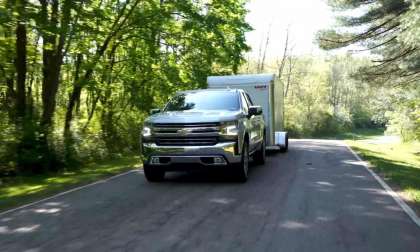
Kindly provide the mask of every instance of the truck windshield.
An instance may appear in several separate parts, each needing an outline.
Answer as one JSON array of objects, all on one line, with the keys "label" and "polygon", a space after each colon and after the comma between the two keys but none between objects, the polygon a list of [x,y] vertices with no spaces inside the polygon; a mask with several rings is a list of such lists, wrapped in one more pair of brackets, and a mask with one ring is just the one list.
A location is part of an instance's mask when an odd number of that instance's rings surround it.
[{"label": "truck windshield", "polygon": [[234,111],[239,110],[239,101],[238,96],[236,92],[216,91],[211,91],[207,92],[202,92],[182,93],[177,95],[170,100],[166,106],[164,110],[167,111],[206,110],[227,110]]}]

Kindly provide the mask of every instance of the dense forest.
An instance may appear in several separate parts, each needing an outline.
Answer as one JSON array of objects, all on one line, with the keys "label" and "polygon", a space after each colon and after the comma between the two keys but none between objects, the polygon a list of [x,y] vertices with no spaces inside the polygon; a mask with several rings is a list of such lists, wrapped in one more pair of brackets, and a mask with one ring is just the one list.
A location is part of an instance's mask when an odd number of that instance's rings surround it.
[{"label": "dense forest", "polygon": [[387,132],[400,135],[406,142],[420,138],[420,1],[388,0],[330,0],[329,4],[338,14],[337,29],[320,31],[315,39],[321,48],[327,50],[356,46],[364,54],[333,54],[324,56],[294,55],[287,39],[283,57],[277,60],[268,59],[264,53],[257,59],[244,60],[249,49],[244,35],[253,28],[244,21],[247,13],[245,0],[120,0],[116,1],[106,0],[0,0],[0,174],[50,171],[75,168],[87,161],[138,152],[141,123],[150,109],[162,105],[168,97],[178,90],[205,87],[207,75],[270,72],[277,73],[284,85],[286,129],[295,137],[332,135],[358,128],[387,128]]},{"label": "dense forest", "polygon": [[246,14],[245,1],[231,0],[198,1],[192,0],[41,0],[37,1],[17,0],[0,0],[0,7],[0,162],[0,169],[3,173],[15,170],[22,172],[40,172],[74,167],[88,159],[98,159],[122,153],[138,151],[141,124],[149,109],[162,103],[176,90],[204,87],[207,75],[236,73],[243,60],[243,53],[249,49],[245,42],[245,33],[251,29],[244,20]]}]

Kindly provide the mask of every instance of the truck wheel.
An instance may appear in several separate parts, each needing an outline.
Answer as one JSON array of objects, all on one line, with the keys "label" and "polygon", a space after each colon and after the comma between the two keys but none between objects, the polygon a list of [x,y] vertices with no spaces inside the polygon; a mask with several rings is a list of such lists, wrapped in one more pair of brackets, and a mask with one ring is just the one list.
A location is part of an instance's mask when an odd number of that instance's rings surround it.
[{"label": "truck wheel", "polygon": [[238,180],[241,182],[246,182],[248,178],[249,160],[249,147],[247,142],[245,141],[243,145],[241,156],[241,161],[236,170]]},{"label": "truck wheel", "polygon": [[164,179],[165,171],[160,169],[157,167],[146,164],[143,164],[144,173],[146,178],[149,182],[158,182],[163,180]]},{"label": "truck wheel", "polygon": [[288,134],[286,134],[285,145],[284,147],[280,147],[280,151],[283,152],[287,152],[288,150]]},{"label": "truck wheel", "polygon": [[262,165],[265,163],[266,157],[266,147],[265,138],[263,138],[260,149],[256,152],[255,153],[253,158],[256,163]]}]

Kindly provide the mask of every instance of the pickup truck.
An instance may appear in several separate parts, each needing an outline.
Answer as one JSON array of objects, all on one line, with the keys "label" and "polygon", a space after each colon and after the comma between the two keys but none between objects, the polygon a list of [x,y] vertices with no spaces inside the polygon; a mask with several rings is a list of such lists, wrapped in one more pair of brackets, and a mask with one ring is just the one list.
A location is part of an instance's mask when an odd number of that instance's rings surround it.
[{"label": "pickup truck", "polygon": [[144,159],[143,167],[146,179],[151,182],[163,181],[166,171],[175,171],[194,170],[200,167],[212,168],[216,167],[226,167],[227,172],[232,170],[239,181],[244,182],[248,179],[248,172],[250,156],[252,155],[255,162],[263,165],[266,155],[266,128],[263,116],[262,107],[254,105],[249,95],[241,89],[205,89],[179,92],[167,103],[163,110],[155,109],[151,111],[152,115],[145,120],[141,138],[142,152]]}]

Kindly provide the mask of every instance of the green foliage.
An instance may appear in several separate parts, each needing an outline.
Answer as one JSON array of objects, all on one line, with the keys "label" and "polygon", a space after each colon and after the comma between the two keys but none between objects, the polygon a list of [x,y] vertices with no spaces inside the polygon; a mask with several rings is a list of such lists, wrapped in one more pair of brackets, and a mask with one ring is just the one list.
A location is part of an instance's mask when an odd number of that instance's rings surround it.
[{"label": "green foliage", "polygon": [[[5,131],[0,134],[2,143],[11,143],[8,148],[0,147],[0,169],[11,169],[17,166],[22,170],[42,171],[81,166],[85,162],[139,151],[140,126],[150,108],[161,106],[174,91],[205,87],[207,75],[236,72],[243,60],[243,53],[249,49],[245,42],[245,32],[251,29],[245,21],[246,10],[244,0],[214,1],[178,0],[81,1],[60,0],[54,1],[24,1],[22,6],[15,5],[15,1],[0,0],[0,112],[6,119],[0,126]],[[26,72],[15,66],[17,37],[15,31],[19,22],[26,30]],[[16,116],[17,98],[17,72],[26,79],[24,88],[25,102],[19,104],[24,107],[24,115],[21,119]],[[15,9],[20,11],[13,16]]]},{"label": "green foliage", "polygon": [[[365,51],[369,51],[373,57],[371,63],[359,66],[359,71],[354,75],[355,79],[380,87],[386,88],[389,90],[378,90],[379,99],[374,99],[370,107],[380,112],[373,116],[371,111],[367,111],[359,104],[353,107],[353,111],[357,111],[358,118],[353,119],[357,127],[364,126],[358,120],[367,121],[364,119],[371,117],[375,123],[383,125],[387,124],[388,132],[401,135],[404,141],[419,139],[419,130],[420,126],[419,115],[420,94],[418,88],[420,81],[420,0],[405,0],[384,1],[378,0],[368,1],[346,0],[329,0],[328,2],[339,14],[337,28],[320,31],[317,37],[319,46],[324,49],[328,50],[355,45],[363,47]],[[359,110],[365,110],[365,114]]]},{"label": "green foliage", "polygon": [[394,100],[396,101],[392,110],[391,110],[386,113],[386,117],[388,118],[388,126],[387,131],[391,134],[396,134],[400,135],[405,142],[415,140],[420,140],[420,91],[419,87],[407,90],[400,90],[396,92]]},{"label": "green foliage", "polygon": [[418,84],[420,77],[420,52],[419,48],[420,38],[420,2],[417,0],[400,0],[386,1],[378,0],[368,1],[346,0],[329,0],[328,4],[338,11],[338,26],[333,29],[327,29],[319,32],[317,38],[320,47],[327,50],[346,47],[350,45],[356,45],[371,53],[376,56],[372,63],[363,67],[358,76],[371,83],[382,85],[386,84],[391,85],[399,84],[402,85]]},{"label": "green foliage", "polygon": [[403,28],[401,32],[401,39],[407,44],[414,47],[418,47],[420,44],[420,1],[418,0],[413,0],[415,1],[411,1],[411,4],[409,9],[406,13],[402,18],[401,20],[402,26]]},{"label": "green foliage", "polygon": [[[292,137],[314,137],[327,136],[332,137],[357,130],[368,129],[387,128],[387,134],[399,135],[405,141],[419,140],[420,131],[419,86],[407,87],[384,87],[372,85],[357,77],[360,68],[370,64],[368,57],[356,57],[349,55],[340,56],[328,56],[324,58],[312,56],[289,56],[285,69],[290,69],[279,78],[283,82],[285,98],[285,128]],[[257,71],[254,62],[249,62],[243,71]],[[266,72],[276,72],[278,65],[271,63],[266,68]],[[252,65],[255,69],[250,69]]]},{"label": "green foliage", "polygon": [[[291,70],[283,74],[280,79],[283,83],[285,96],[285,125],[285,129],[293,137],[309,137],[332,136],[357,129],[364,128],[373,128],[384,127],[388,120],[385,114],[392,105],[390,94],[384,92],[383,88],[371,86],[353,77],[357,73],[358,67],[368,64],[367,58],[358,58],[347,55],[341,56],[329,56],[324,58],[312,56],[290,56],[285,67]],[[275,72],[273,64],[268,64],[266,72]]]}]

